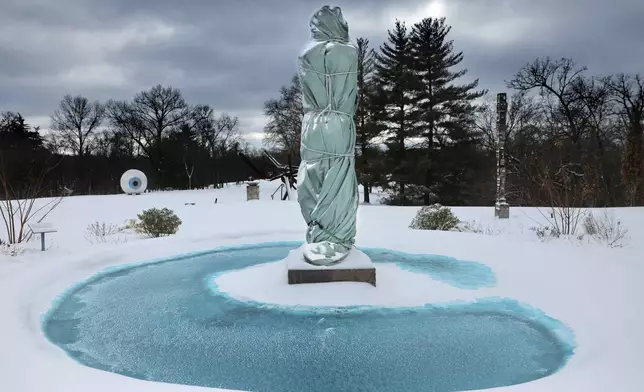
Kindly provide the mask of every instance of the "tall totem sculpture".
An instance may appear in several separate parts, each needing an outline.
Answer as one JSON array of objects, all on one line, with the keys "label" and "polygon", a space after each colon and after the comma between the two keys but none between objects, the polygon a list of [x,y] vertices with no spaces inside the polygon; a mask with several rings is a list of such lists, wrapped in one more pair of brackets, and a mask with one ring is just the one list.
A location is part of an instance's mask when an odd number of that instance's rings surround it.
[{"label": "tall totem sculpture", "polygon": [[509,219],[509,205],[506,200],[505,186],[506,184],[506,169],[505,146],[507,131],[507,96],[504,92],[497,94],[497,121],[496,125],[497,133],[497,147],[496,151],[497,169],[497,186],[495,209],[495,217],[502,219]]},{"label": "tall totem sculpture", "polygon": [[355,155],[356,132],[354,118],[357,102],[357,48],[349,41],[348,26],[339,7],[324,6],[315,13],[310,21],[311,37],[310,42],[298,59],[298,73],[302,90],[304,115],[301,137],[301,162],[298,173],[298,199],[303,217],[307,225],[306,240],[303,250],[305,261],[315,265],[332,265],[340,262],[351,252],[355,239],[358,202],[358,186],[355,168]]}]

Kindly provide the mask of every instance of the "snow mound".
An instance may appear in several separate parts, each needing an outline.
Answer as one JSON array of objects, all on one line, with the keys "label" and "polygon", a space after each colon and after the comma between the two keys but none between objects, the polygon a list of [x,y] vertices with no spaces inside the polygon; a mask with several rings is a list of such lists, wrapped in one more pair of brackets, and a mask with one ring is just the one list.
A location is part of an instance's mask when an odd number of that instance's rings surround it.
[{"label": "snow mound", "polygon": [[289,307],[333,307],[356,306],[401,307],[422,306],[428,304],[475,300],[487,296],[488,289],[472,290],[464,290],[436,280],[425,274],[412,272],[402,269],[393,263],[375,263],[377,282],[376,288],[367,283],[349,282],[342,282],[288,285],[287,264],[283,261],[267,263],[219,274],[210,278],[208,284],[213,293],[217,295],[224,295],[243,302],[252,302]]}]

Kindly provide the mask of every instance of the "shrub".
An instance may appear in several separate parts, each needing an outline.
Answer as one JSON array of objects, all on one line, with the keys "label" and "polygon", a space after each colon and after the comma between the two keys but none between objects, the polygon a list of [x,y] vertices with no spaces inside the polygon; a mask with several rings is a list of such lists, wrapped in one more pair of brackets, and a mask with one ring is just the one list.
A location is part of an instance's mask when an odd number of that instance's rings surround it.
[{"label": "shrub", "polygon": [[605,210],[601,218],[596,218],[590,211],[586,216],[583,222],[583,226],[586,234],[590,236],[597,241],[611,247],[618,247],[622,246],[622,241],[626,238],[628,230],[622,225],[620,220],[616,219],[614,215]]},{"label": "shrub", "polygon": [[0,240],[0,255],[15,256],[25,253],[26,249],[23,247],[24,243],[16,243],[12,244],[5,242],[7,241]]},{"label": "shrub", "polygon": [[549,211],[544,211],[539,208],[538,210],[547,223],[543,225],[547,230],[554,234],[553,237],[566,236],[574,236],[577,232],[578,227],[585,213],[585,210],[581,208],[569,207],[551,207]]},{"label": "shrub", "polygon": [[494,236],[502,234],[502,230],[483,225],[475,221],[467,221],[458,223],[457,229],[462,232],[466,232]]},{"label": "shrub", "polygon": [[139,224],[138,220],[136,219],[130,219],[126,221],[124,226],[124,230],[134,230],[136,231]]},{"label": "shrub", "polygon": [[598,223],[592,212],[588,212],[583,222],[583,226],[585,233],[591,236],[597,235],[599,229],[598,228]]},{"label": "shrub", "polygon": [[539,226],[534,226],[530,227],[530,230],[534,231],[539,239],[544,242],[554,238],[560,238],[561,234],[559,230],[555,227],[553,227],[546,225]]},{"label": "shrub", "polygon": [[460,222],[458,218],[454,215],[450,209],[439,204],[435,204],[430,206],[425,206],[420,209],[409,227],[413,229],[430,230],[438,230],[447,231],[456,229]]},{"label": "shrub", "polygon": [[135,232],[152,237],[157,237],[175,234],[182,222],[178,216],[171,210],[167,208],[159,209],[153,208],[151,209],[145,210],[140,214],[138,216],[139,221],[134,224]]},{"label": "shrub", "polygon": [[85,237],[91,244],[98,243],[106,243],[109,237],[122,232],[125,228],[119,226],[115,224],[108,223],[102,222],[102,223],[97,221],[91,224],[86,228]]}]

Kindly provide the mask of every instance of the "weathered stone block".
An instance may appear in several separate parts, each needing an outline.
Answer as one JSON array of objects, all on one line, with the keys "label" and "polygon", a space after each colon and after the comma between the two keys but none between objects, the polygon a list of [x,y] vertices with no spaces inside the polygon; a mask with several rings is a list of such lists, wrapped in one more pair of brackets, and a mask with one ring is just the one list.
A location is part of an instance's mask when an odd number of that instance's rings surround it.
[{"label": "weathered stone block", "polygon": [[259,200],[259,184],[256,182],[251,182],[247,183],[247,200]]},{"label": "weathered stone block", "polygon": [[495,217],[499,218],[500,219],[509,219],[509,208],[510,208],[508,203],[496,203],[495,206]]},{"label": "weathered stone block", "polygon": [[292,250],[285,260],[288,271],[288,284],[317,283],[344,282],[363,282],[376,286],[376,271],[372,262],[368,256],[354,247],[347,257],[339,263],[331,266],[317,266],[309,264],[305,260],[301,249]]}]

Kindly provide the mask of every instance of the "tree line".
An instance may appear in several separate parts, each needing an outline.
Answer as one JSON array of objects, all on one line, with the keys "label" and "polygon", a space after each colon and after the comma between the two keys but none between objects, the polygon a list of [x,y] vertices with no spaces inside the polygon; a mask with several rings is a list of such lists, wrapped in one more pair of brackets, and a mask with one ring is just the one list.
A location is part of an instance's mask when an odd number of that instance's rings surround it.
[{"label": "tree line", "polygon": [[[356,160],[359,182],[364,189],[383,188],[390,204],[417,205],[438,202],[449,205],[493,205],[496,191],[496,109],[494,94],[479,88],[478,79],[463,83],[467,70],[459,67],[465,53],[455,50],[446,18],[427,18],[410,26],[398,20],[378,48],[371,48],[368,39],[357,38],[359,104],[355,118],[357,133]],[[11,184],[12,194],[99,194],[120,192],[119,179],[124,170],[136,168],[146,172],[152,189],[183,189],[244,180],[256,175],[237,154],[242,151],[256,167],[268,173],[274,168],[261,154],[244,143],[238,119],[203,104],[189,104],[175,87],[158,85],[134,95],[130,101],[95,102],[83,96],[65,96],[51,115],[51,125],[47,133],[29,125],[18,112],[0,113],[0,184]],[[620,206],[644,204],[644,148],[642,139],[644,115],[644,78],[640,75],[593,75],[569,58],[553,59],[547,57],[530,60],[505,82],[509,98],[507,133],[504,146],[507,156],[507,199],[513,205]],[[300,85],[296,74],[288,85],[282,87],[277,98],[265,101],[265,142],[280,161],[298,163],[303,114]],[[369,202],[369,192],[364,192],[365,202]],[[5,190],[1,198],[11,197]]]},{"label": "tree line", "polygon": [[270,164],[243,141],[238,119],[225,113],[215,113],[213,108],[204,104],[189,105],[177,88],[158,85],[136,94],[131,101],[90,101],[87,97],[67,95],[63,97],[58,108],[51,114],[51,126],[47,133],[28,124],[20,113],[6,112],[0,114],[0,181],[9,184],[16,197],[25,194],[59,194],[64,191],[78,194],[120,193],[119,178],[126,169],[136,168],[142,170],[148,177],[151,189],[182,189],[222,184],[226,182],[242,181],[257,175],[237,155],[243,151],[257,167],[268,169]]},{"label": "tree line", "polygon": [[[355,117],[357,132],[356,164],[361,186],[368,190],[375,186],[384,188],[388,203],[402,205],[418,205],[438,202],[449,205],[493,205],[496,195],[496,104],[489,92],[478,88],[478,79],[468,83],[461,82],[468,71],[458,67],[464,57],[463,52],[456,51],[449,35],[451,28],[444,18],[427,18],[409,27],[400,20],[389,30],[387,39],[377,50],[370,48],[368,39],[358,38],[358,86],[360,101]],[[505,144],[507,159],[507,196],[510,204],[521,205],[588,207],[642,205],[644,201],[644,148],[642,140],[644,113],[644,78],[640,75],[593,75],[569,58],[555,59],[545,57],[532,60],[519,69],[505,85],[510,96]],[[302,119],[301,90],[295,76],[289,85],[281,88],[279,97],[266,102],[263,110],[270,120],[265,128],[266,140],[272,146],[296,157],[299,153],[299,142]],[[366,191],[364,202],[370,202]]]}]

